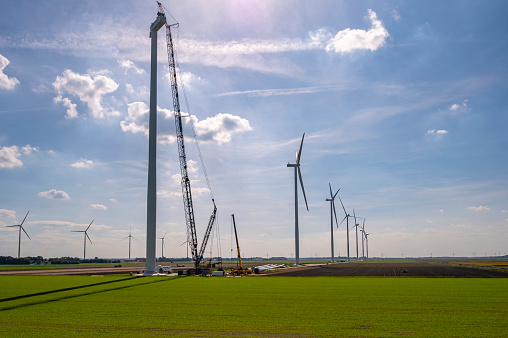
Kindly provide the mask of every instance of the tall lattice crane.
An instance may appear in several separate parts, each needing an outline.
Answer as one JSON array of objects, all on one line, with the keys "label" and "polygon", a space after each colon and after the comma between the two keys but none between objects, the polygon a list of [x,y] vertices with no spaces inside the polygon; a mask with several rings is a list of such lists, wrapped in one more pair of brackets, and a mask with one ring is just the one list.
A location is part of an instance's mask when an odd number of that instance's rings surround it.
[{"label": "tall lattice crane", "polygon": [[[169,25],[166,21],[166,34],[169,69],[170,80],[171,84],[173,103],[173,108],[175,116],[176,133],[178,146],[181,174],[181,182],[186,221],[187,229],[187,236],[191,247],[192,257],[196,268],[200,266],[216,216],[217,209],[213,197],[212,200],[214,208],[207,227],[200,249],[198,250],[198,243],[196,231],[193,205],[190,182],[188,175],[187,163],[185,149],[182,122],[182,118],[180,110],[176,70],[176,65],[171,31],[171,27],[178,27],[178,23]],[[159,12],[165,15],[163,7],[161,3],[157,1],[159,8]]]}]

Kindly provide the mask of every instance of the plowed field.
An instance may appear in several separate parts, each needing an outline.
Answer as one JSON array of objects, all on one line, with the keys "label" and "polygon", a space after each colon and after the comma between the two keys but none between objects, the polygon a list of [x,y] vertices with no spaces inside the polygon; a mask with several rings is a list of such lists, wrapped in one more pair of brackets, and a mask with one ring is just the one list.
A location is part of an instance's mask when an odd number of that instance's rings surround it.
[{"label": "plowed field", "polygon": [[445,263],[423,262],[406,262],[384,263],[349,262],[347,263],[339,263],[309,267],[281,269],[277,272],[269,273],[270,276],[393,276],[428,277],[508,277],[508,273],[489,269],[470,267]]}]

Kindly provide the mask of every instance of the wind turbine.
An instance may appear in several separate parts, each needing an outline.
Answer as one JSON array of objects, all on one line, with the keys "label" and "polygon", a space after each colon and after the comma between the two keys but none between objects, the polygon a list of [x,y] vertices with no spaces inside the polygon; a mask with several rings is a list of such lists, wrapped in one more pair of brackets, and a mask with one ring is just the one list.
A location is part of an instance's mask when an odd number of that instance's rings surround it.
[{"label": "wind turbine", "polygon": [[81,231],[70,231],[73,232],[83,232],[84,234],[84,261],[86,258],[86,240],[88,237],[88,239],[92,245],[92,242],[90,238],[87,233],[88,230],[91,226],[93,222],[93,219],[92,221],[86,229],[87,230]]},{"label": "wind turbine", "polygon": [[183,244],[187,244],[187,261],[189,258],[189,251],[188,253],[189,245],[188,246],[189,242],[188,240],[184,242],[179,246],[182,246]]},{"label": "wind turbine", "polygon": [[344,218],[339,225],[343,223],[344,220],[346,220],[347,239],[347,253],[348,261],[350,260],[349,241],[349,223],[348,221],[350,217],[352,217],[351,215],[347,213],[345,208],[339,196],[339,200],[340,200],[342,206],[345,213],[345,217]]},{"label": "wind turbine", "polygon": [[355,224],[356,225],[352,226],[356,228],[356,257],[358,261],[359,256],[358,249],[358,230],[359,224],[357,223],[357,219],[365,219],[361,217],[356,217],[355,213],[354,208],[353,209]]},{"label": "wind turbine", "polygon": [[23,227],[23,224],[26,219],[28,214],[30,210],[29,210],[21,223],[22,224],[7,226],[8,227],[19,227],[19,231],[18,250],[18,258],[20,258],[20,253],[21,235],[21,230],[23,230],[23,231],[30,240],[32,240],[31,239]]},{"label": "wind turbine", "polygon": [[362,228],[360,229],[361,233],[362,241],[362,258],[365,259],[365,239],[366,239],[365,235],[366,233],[364,227],[365,223],[365,219],[364,218]]},{"label": "wind turbine", "polygon": [[300,169],[300,161],[303,144],[305,134],[304,132],[299,150],[296,154],[296,163],[292,164],[288,163],[287,167],[294,167],[295,195],[295,264],[299,266],[299,238],[298,217],[298,194],[297,175],[298,175],[304,198],[307,210],[308,212],[308,206],[305,193],[303,182]]},{"label": "wind turbine", "polygon": [[368,236],[371,234],[364,232],[364,234],[366,242],[366,258],[369,258],[368,251]]},{"label": "wind turbine", "polygon": [[159,238],[159,240],[160,238],[162,242],[161,249],[162,249],[161,258],[165,257],[164,256],[163,252],[164,248],[164,243],[165,237],[167,234],[167,232],[166,232],[163,237]]},{"label": "wind turbine", "polygon": [[128,236],[123,239],[129,238],[129,261],[131,258],[131,240],[133,237],[131,234],[131,230],[130,228],[129,236]]},{"label": "wind turbine", "polygon": [[333,226],[333,216],[335,216],[335,220],[338,228],[338,225],[335,207],[334,202],[334,200],[340,190],[340,187],[334,195],[332,192],[331,184],[329,182],[330,193],[330,197],[332,197],[325,200],[330,202],[330,207],[331,227],[331,257],[332,264],[334,261],[334,247]]}]

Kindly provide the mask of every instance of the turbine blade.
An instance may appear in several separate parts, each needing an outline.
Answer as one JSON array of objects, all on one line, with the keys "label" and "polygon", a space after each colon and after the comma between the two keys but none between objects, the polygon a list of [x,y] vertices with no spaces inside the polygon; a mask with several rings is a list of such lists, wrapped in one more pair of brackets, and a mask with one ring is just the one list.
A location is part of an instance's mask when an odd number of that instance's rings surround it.
[{"label": "turbine blade", "polygon": [[9,226],[5,226],[8,227],[17,227],[21,225],[11,225]]},{"label": "turbine blade", "polygon": [[355,226],[356,224],[357,220],[356,222],[356,217],[354,208],[353,207],[354,218],[355,222]]},{"label": "turbine blade", "polygon": [[334,197],[332,191],[331,185],[329,182],[330,195],[333,200]]},{"label": "turbine blade", "polygon": [[31,240],[30,236],[28,234],[22,226],[20,226],[23,231],[30,240]]},{"label": "turbine blade", "polygon": [[89,231],[88,230],[92,224],[94,220],[92,220],[92,221],[89,225],[85,231]]},{"label": "turbine blade", "polygon": [[86,232],[84,231],[69,231],[72,232]]},{"label": "turbine blade", "polygon": [[333,211],[335,219],[337,225],[337,229],[339,225],[338,224],[336,212],[334,201],[332,200]]},{"label": "turbine blade", "polygon": [[340,190],[340,187],[335,194],[334,194],[332,199],[336,199],[335,198]]},{"label": "turbine blade", "polygon": [[92,242],[90,238],[86,232],[85,233],[86,239],[87,237],[90,242],[92,245]]},{"label": "turbine blade", "polygon": [[341,199],[340,200],[340,196],[339,195],[339,199],[340,201],[346,216],[347,218],[348,215],[344,206]]},{"label": "turbine blade", "polygon": [[301,174],[300,167],[297,167],[298,171],[299,178],[303,194],[307,210],[308,212],[309,210],[308,205],[305,192],[302,178]]},{"label": "turbine blade", "polygon": [[23,220],[20,225],[24,225],[23,224],[27,217],[29,212],[31,211],[29,210],[26,215],[24,219]]},{"label": "turbine blade", "polygon": [[346,215],[337,227],[338,227],[342,224],[344,220],[347,220],[345,219],[349,216]]},{"label": "turbine blade", "polygon": [[299,164],[300,162],[301,155],[303,144],[305,133],[303,133],[301,144],[298,152],[296,156],[296,164]]}]

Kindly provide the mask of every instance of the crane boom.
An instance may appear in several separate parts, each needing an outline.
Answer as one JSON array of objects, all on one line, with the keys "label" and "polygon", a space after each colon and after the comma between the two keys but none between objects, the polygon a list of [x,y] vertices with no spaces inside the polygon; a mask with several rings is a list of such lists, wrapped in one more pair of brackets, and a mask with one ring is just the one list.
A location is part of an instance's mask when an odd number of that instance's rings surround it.
[{"label": "crane boom", "polygon": [[[166,24],[166,34],[169,69],[169,73],[171,85],[173,104],[173,109],[175,116],[176,133],[181,173],[181,182],[183,198],[187,229],[187,236],[190,243],[192,256],[195,267],[198,267],[203,257],[206,246],[215,218],[217,209],[213,200],[214,205],[214,209],[205,233],[201,248],[198,253],[198,243],[196,231],[191,189],[190,180],[188,176],[188,172],[184,141],[182,119],[180,109],[176,71],[176,65],[171,31],[171,27],[175,26],[178,27],[178,23],[172,25]],[[159,11],[164,14],[164,10],[161,3],[157,2],[159,7]]]},{"label": "crane boom", "polygon": [[234,214],[232,214],[232,218],[234,229],[236,241],[237,249],[238,258],[240,269],[241,270],[243,270],[241,259],[239,244],[238,239]]}]

